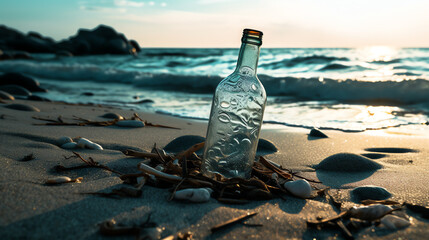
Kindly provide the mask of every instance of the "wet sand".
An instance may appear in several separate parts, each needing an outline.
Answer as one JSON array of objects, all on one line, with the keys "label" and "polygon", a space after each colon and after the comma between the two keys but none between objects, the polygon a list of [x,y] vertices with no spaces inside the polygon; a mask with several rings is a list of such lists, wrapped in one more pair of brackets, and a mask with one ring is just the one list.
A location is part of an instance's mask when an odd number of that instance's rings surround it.
[{"label": "wet sand", "polygon": [[[146,126],[142,128],[126,128],[115,126],[100,127],[92,126],[51,126],[33,125],[47,122],[31,118],[36,117],[56,119],[60,116],[66,122],[73,120],[74,116],[92,120],[106,121],[99,116],[111,111],[126,117],[131,117],[135,111],[99,106],[89,106],[19,100],[6,100],[0,106],[0,192],[0,235],[4,239],[106,239],[99,232],[99,223],[112,219],[125,224],[142,224],[151,213],[151,220],[161,228],[163,237],[180,232],[191,231],[195,239],[325,239],[342,238],[341,232],[334,230],[319,230],[307,228],[306,220],[314,220],[318,217],[335,216],[339,212],[323,198],[301,199],[292,196],[265,201],[255,201],[242,205],[232,205],[220,203],[213,198],[207,203],[192,203],[168,200],[171,193],[167,190],[144,185],[142,197],[115,199],[83,194],[81,193],[104,191],[123,185],[117,174],[100,169],[88,168],[58,174],[52,169],[56,165],[73,166],[81,164],[80,160],[64,158],[73,155],[72,150],[62,149],[57,144],[57,140],[64,136],[86,138],[101,145],[105,150],[73,149],[87,159],[91,157],[96,161],[125,173],[138,172],[136,166],[142,159],[125,157],[120,151],[128,148],[138,150],[150,151],[154,143],[161,148],[179,136],[188,135],[205,136],[207,122],[185,119],[150,113],[138,112],[139,116],[148,122],[176,127],[181,130]],[[356,205],[349,193],[355,187],[373,185],[385,188],[392,195],[391,200],[429,206],[429,146],[428,125],[422,125],[421,130],[408,134],[391,129],[357,133],[347,133],[336,131],[323,131],[330,138],[316,138],[308,136],[309,130],[264,124],[261,137],[274,143],[280,151],[266,155],[266,158],[311,179],[320,180],[323,184],[314,185],[320,188],[329,186],[343,204],[344,209]],[[368,227],[355,234],[356,239],[421,239],[429,233],[429,221],[407,211],[411,217],[412,225],[405,229],[389,231],[377,226]],[[258,212],[246,223],[263,224],[262,228],[239,225],[211,234],[210,227],[247,212]],[[46,179],[63,174],[72,178],[83,177],[82,182],[57,185],[44,185]],[[351,162],[338,153],[348,153],[349,158],[358,159],[356,163],[365,167],[365,160],[377,163],[381,168],[370,168],[364,171],[349,171],[354,168],[346,165]],[[11,103],[35,106],[41,112],[12,109],[3,107]],[[327,169],[315,170],[315,166],[325,160]],[[34,160],[22,161],[23,157],[33,153]],[[129,239],[133,236],[109,237],[109,239]]]}]

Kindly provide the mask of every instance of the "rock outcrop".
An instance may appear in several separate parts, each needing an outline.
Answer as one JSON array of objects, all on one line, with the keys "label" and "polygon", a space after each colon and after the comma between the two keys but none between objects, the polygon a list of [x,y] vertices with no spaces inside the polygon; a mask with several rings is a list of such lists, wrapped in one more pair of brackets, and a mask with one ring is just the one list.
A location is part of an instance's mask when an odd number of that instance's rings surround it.
[{"label": "rock outcrop", "polygon": [[116,32],[112,27],[104,25],[100,25],[93,30],[84,29],[80,29],[77,34],[67,39],[57,42],[51,38],[43,36],[36,32],[30,32],[25,34],[5,26],[0,26],[0,60],[5,59],[28,59],[32,57],[27,53],[57,53],[62,56],[106,54],[136,54],[141,51],[139,44],[134,40],[128,40],[124,34]]}]

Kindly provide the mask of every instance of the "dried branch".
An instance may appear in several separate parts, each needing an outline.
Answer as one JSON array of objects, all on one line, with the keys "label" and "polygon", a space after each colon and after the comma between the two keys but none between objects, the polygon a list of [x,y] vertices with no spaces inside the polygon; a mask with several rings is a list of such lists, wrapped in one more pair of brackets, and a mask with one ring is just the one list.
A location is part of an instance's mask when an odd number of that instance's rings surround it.
[{"label": "dried branch", "polygon": [[125,150],[123,150],[122,153],[127,156],[131,156],[141,158],[147,158],[154,159],[158,157],[158,154],[154,153],[142,152],[136,151],[129,149]]},{"label": "dried branch", "polygon": [[185,158],[189,158],[192,154],[201,149],[204,147],[205,142],[201,142],[201,143],[196,144],[190,147],[190,148],[183,152],[178,154],[175,158],[181,160],[183,160]]},{"label": "dried branch", "polygon": [[239,222],[241,222],[254,216],[257,215],[257,212],[252,212],[254,213],[247,213],[238,217],[234,218],[224,222],[224,223],[219,224],[211,228],[211,232],[213,233],[220,230],[230,226]]},{"label": "dried branch", "polygon": [[124,175],[121,172],[114,170],[104,165],[100,164],[97,162],[96,162],[91,158],[89,158],[89,160],[84,159],[81,155],[73,151],[73,155],[74,154],[85,163],[90,167],[96,168],[100,168],[111,172],[120,175]]},{"label": "dried branch", "polygon": [[275,172],[280,176],[288,180],[292,179],[292,175],[288,173],[274,165],[269,162],[262,156],[260,156],[259,161],[262,164],[269,169]]}]

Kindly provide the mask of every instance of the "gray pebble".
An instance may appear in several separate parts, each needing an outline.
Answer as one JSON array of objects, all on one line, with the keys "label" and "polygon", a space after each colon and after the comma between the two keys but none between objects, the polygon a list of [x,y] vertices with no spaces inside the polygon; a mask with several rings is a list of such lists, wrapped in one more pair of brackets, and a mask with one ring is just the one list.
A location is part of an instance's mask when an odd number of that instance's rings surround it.
[{"label": "gray pebble", "polygon": [[263,155],[276,152],[278,151],[278,149],[271,141],[261,138],[260,137],[257,148],[257,152],[259,155]]},{"label": "gray pebble", "polygon": [[351,192],[351,196],[354,201],[356,202],[360,202],[363,200],[371,199],[372,200],[384,200],[389,198],[393,195],[385,189],[386,188],[370,185],[366,185],[368,186],[363,186],[354,188]]},{"label": "gray pebble", "polygon": [[14,96],[22,96],[27,97],[32,95],[32,93],[26,89],[20,86],[16,85],[2,85],[1,87],[0,85],[0,90],[4,91]]},{"label": "gray pebble", "polygon": [[11,109],[23,111],[28,111],[39,112],[41,111],[37,108],[31,105],[23,104],[10,104],[8,105],[3,106],[10,109]]},{"label": "gray pebble", "polygon": [[69,137],[65,136],[60,138],[57,140],[57,145],[61,146],[67,143],[73,142],[73,140]]},{"label": "gray pebble", "polygon": [[313,130],[312,128],[309,134],[309,136],[313,137],[322,138],[328,138],[328,136],[318,129],[317,128],[313,128]]},{"label": "gray pebble", "polygon": [[124,117],[118,114],[114,113],[107,113],[99,117],[110,119],[116,119],[120,120],[124,119]]},{"label": "gray pebble", "polygon": [[[186,150],[192,146],[194,145],[205,141],[205,138],[201,136],[191,135],[185,135],[176,138],[169,143],[163,148],[166,152],[171,153],[178,153]],[[199,154],[202,154],[202,150],[200,150],[195,153]]]},{"label": "gray pebble", "polygon": [[382,165],[366,157],[350,153],[339,153],[328,157],[321,161],[318,165],[314,166],[316,170],[336,171],[343,172],[358,172],[371,171],[375,171],[383,167]]}]

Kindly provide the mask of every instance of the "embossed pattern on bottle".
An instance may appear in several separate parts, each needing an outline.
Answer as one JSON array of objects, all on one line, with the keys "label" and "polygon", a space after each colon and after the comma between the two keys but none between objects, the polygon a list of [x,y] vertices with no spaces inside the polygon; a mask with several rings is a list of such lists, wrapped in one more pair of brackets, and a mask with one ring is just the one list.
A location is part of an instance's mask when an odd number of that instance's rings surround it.
[{"label": "embossed pattern on bottle", "polygon": [[254,74],[254,70],[248,67],[241,67],[238,74],[232,74],[221,82],[217,87],[212,106],[212,112],[210,118],[210,129],[208,130],[202,170],[206,175],[217,173],[229,178],[236,177],[249,178],[254,160],[266,101],[265,91],[262,85]]}]

